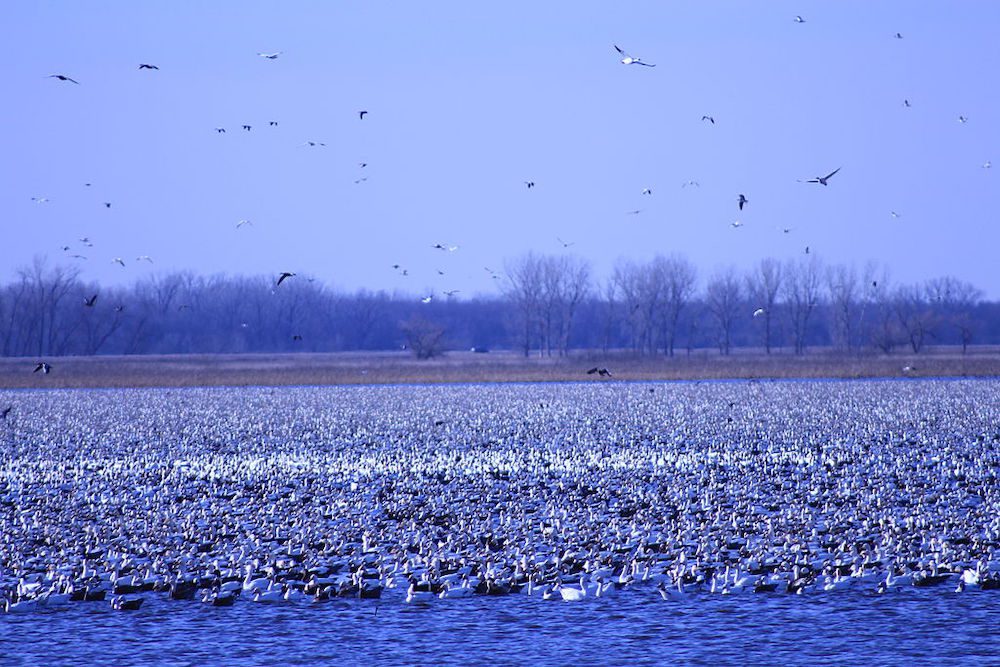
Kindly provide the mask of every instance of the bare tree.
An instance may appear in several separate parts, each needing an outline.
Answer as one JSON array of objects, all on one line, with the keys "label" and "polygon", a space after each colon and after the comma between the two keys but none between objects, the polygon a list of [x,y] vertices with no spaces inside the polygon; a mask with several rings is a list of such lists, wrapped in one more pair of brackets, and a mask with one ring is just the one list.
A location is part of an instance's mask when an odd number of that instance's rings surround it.
[{"label": "bare tree", "polygon": [[430,359],[443,353],[443,341],[446,331],[442,326],[423,317],[413,316],[408,320],[401,323],[400,327],[407,341],[408,347],[417,358],[423,360]]},{"label": "bare tree", "polygon": [[749,297],[756,309],[763,309],[761,318],[763,325],[763,343],[767,354],[771,354],[772,325],[775,320],[775,307],[782,280],[782,272],[780,262],[771,258],[765,258],[749,273],[746,279]]},{"label": "bare tree", "polygon": [[950,276],[928,280],[925,286],[925,293],[930,304],[941,319],[946,325],[957,329],[962,347],[963,354],[967,353],[968,345],[973,341],[974,325],[971,315],[972,311],[982,298],[982,292],[972,284]]},{"label": "bare tree", "polygon": [[918,285],[903,285],[896,290],[893,300],[893,307],[899,324],[914,354],[918,354],[922,349],[928,337],[933,337],[934,314],[924,297],[924,293]]},{"label": "bare tree", "polygon": [[531,252],[505,263],[506,281],[504,287],[505,294],[515,305],[519,319],[517,344],[527,358],[530,354],[532,344],[539,339],[540,312],[545,291],[543,262],[539,256]]},{"label": "bare tree", "polygon": [[654,259],[649,269],[652,279],[658,287],[657,292],[660,296],[659,302],[661,307],[659,319],[664,351],[665,355],[673,357],[674,353],[678,324],[682,311],[694,294],[697,272],[694,266],[686,259],[676,254],[666,258],[658,256]]},{"label": "bare tree", "polygon": [[862,299],[863,289],[856,267],[852,264],[830,266],[826,272],[826,280],[830,303],[831,339],[835,347],[848,351],[852,350],[857,333],[855,329],[857,324],[858,312],[863,307],[861,303]]},{"label": "bare tree", "polygon": [[801,355],[805,352],[809,320],[818,303],[821,281],[820,261],[816,255],[809,255],[797,260],[791,260],[786,264],[783,287],[785,302],[791,326],[795,353]]},{"label": "bare tree", "polygon": [[706,303],[718,330],[718,344],[721,355],[730,355],[733,328],[739,316],[740,310],[743,306],[741,284],[735,268],[731,266],[725,269],[717,271],[709,281],[706,290]]}]

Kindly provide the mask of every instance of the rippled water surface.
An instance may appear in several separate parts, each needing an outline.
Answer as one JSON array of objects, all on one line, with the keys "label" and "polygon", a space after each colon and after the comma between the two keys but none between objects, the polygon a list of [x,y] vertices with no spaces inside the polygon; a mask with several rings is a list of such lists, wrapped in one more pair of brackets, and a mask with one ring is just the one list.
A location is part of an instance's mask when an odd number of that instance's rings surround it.
[{"label": "rippled water surface", "polygon": [[[995,540],[998,494],[994,475],[976,462],[994,454],[1000,435],[1000,380],[966,381],[606,384],[0,392],[0,406],[12,406],[10,420],[0,426],[3,461],[3,542],[18,547],[19,556],[0,553],[5,587],[22,574],[17,559],[72,560],[79,552],[137,548],[144,538],[172,545],[228,522],[229,528],[212,532],[209,558],[223,561],[244,548],[278,554],[286,542],[270,544],[288,513],[300,512],[316,539],[345,513],[372,527],[381,520],[404,545],[411,516],[386,524],[372,492],[391,467],[393,512],[405,511],[410,487],[421,508],[471,502],[492,485],[503,492],[479,507],[450,509],[489,517],[493,530],[502,525],[496,499],[529,508],[523,494],[537,482],[548,482],[546,513],[561,502],[560,476],[599,489],[602,479],[635,480],[636,501],[658,497],[653,506],[612,504],[611,522],[656,528],[688,498],[697,498],[709,519],[720,504],[760,526],[789,501],[804,515],[833,524],[840,506],[863,518],[870,509],[858,499],[878,497],[867,477],[873,461],[897,467],[908,488],[899,517],[930,507],[948,520],[948,540],[964,530]],[[761,664],[786,665],[1000,664],[1000,591],[957,591],[953,582],[877,595],[868,582],[830,593],[722,595],[699,591],[665,602],[650,583],[625,588],[617,597],[567,602],[517,595],[404,603],[404,587],[386,588],[381,601],[352,599],[260,605],[241,600],[227,608],[167,599],[165,593],[146,593],[140,611],[118,613],[103,603],[73,603],[63,610],[0,616],[0,665],[353,665],[564,665]],[[729,488],[777,493],[765,474],[796,470],[790,481],[833,475],[830,508],[810,503],[809,486],[769,502],[703,495],[706,477],[677,475],[701,464],[727,473]],[[85,548],[64,534],[76,506],[98,513],[98,529],[115,524],[114,533]],[[577,526],[558,537],[560,552],[584,531],[594,540],[618,538],[604,525]],[[143,535],[146,511],[161,511],[173,536]],[[296,479],[309,479],[310,495],[283,488]],[[78,506],[69,501],[88,485],[97,491]],[[807,528],[792,536],[803,545],[817,542]],[[418,495],[447,493],[468,492],[437,502]],[[724,464],[719,457],[736,448],[746,455]],[[599,493],[574,496],[573,503],[599,502]],[[205,520],[193,525],[182,520],[198,511]],[[895,512],[891,502],[877,509],[884,518]],[[236,508],[256,523],[229,516]],[[418,528],[431,515],[414,514]],[[919,486],[930,479],[941,488]]]},{"label": "rippled water surface", "polygon": [[0,617],[0,639],[4,648],[0,664],[21,665],[141,664],[190,665],[229,664],[249,665],[380,664],[461,665],[480,664],[584,665],[737,664],[1000,664],[1000,646],[996,640],[1000,611],[1000,592],[969,592],[959,595],[940,590],[912,589],[888,597],[851,592],[840,595],[792,596],[753,595],[733,596],[693,595],[690,600],[664,603],[652,589],[627,591],[615,599],[568,603],[520,597],[439,601],[426,605],[405,605],[401,595],[381,600],[291,604],[279,607],[245,604],[223,609],[153,597],[138,613],[117,613],[98,603],[81,603],[65,611],[40,615]]}]

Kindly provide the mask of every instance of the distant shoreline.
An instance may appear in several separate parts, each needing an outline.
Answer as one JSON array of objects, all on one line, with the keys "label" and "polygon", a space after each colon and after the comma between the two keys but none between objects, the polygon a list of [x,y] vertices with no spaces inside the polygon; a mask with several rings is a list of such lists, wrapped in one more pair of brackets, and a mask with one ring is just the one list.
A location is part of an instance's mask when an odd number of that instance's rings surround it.
[{"label": "distant shoreline", "polygon": [[[0,358],[0,388],[74,388],[415,384],[519,382],[702,380],[824,378],[841,379],[925,377],[1000,377],[1000,349],[992,347],[971,348],[965,356],[959,348],[933,348],[918,355],[839,354],[823,349],[800,356],[783,351],[769,355],[753,350],[741,350],[727,357],[702,349],[672,357],[638,357],[626,352],[577,351],[567,357],[528,357],[507,350],[481,354],[464,351],[422,361],[405,352],[347,352],[325,353],[46,357],[53,367],[51,374],[32,373],[35,358]],[[595,366],[606,367],[613,374],[608,379],[585,373]]]}]

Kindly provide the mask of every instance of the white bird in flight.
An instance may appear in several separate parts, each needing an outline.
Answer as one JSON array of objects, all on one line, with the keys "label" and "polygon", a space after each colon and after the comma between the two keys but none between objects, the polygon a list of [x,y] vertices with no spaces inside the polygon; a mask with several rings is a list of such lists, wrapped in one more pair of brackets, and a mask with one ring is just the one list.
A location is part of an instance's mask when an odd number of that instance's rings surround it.
[{"label": "white bird in flight", "polygon": [[421,300],[422,303],[427,304],[431,302],[433,298],[431,295],[430,295],[423,297]]},{"label": "white bird in flight", "polygon": [[114,257],[116,258],[113,258],[112,263],[116,263],[125,268],[125,264],[122,258],[118,257]]},{"label": "white bird in flight", "polygon": [[146,255],[141,255],[136,258],[136,261],[146,261],[152,264],[153,260],[150,256]]},{"label": "white bird in flight", "polygon": [[765,314],[765,309],[761,308],[757,308],[753,313],[753,317],[759,317]]},{"label": "white bird in flight", "polygon": [[239,229],[243,226],[248,225],[252,226],[253,224],[250,220],[244,219],[240,219],[236,224],[236,228]]},{"label": "white bird in flight", "polygon": [[631,56],[617,45],[613,45],[616,51],[622,56],[621,63],[627,65],[631,65],[635,64],[650,67],[655,67],[655,64],[642,62],[640,58]]},{"label": "white bird in flight", "polygon": [[731,227],[736,228],[743,226],[742,222],[738,220],[731,222]]},{"label": "white bird in flight", "polygon": [[278,58],[283,52],[279,51],[280,52],[276,52],[268,53],[258,52],[257,55],[263,58],[274,60]]}]

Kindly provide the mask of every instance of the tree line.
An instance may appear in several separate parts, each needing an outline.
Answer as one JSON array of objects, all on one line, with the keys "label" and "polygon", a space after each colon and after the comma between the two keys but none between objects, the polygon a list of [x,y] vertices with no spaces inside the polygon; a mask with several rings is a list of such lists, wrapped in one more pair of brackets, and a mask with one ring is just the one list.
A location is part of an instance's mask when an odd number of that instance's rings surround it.
[{"label": "tree line", "polygon": [[505,262],[499,295],[466,299],[436,296],[428,302],[403,293],[365,290],[344,293],[303,275],[276,285],[273,276],[201,276],[182,271],[144,278],[127,287],[104,287],[81,278],[78,269],[37,259],[0,288],[0,353],[4,356],[219,353],[411,349],[417,356],[431,357],[447,349],[515,349],[525,355],[564,356],[571,350],[629,351],[637,355],[675,355],[709,347],[726,356],[737,348],[757,348],[769,354],[780,348],[800,355],[810,348],[830,348],[850,353],[907,351],[918,354],[928,345],[1000,344],[1000,303],[983,301],[981,289],[949,275],[912,284],[892,282],[887,271],[878,265],[826,264],[814,254],[783,262],[766,257],[747,270],[726,267],[704,276],[683,255],[658,256],[645,263],[620,259],[606,280],[596,281],[590,264],[577,256],[528,253]]}]

